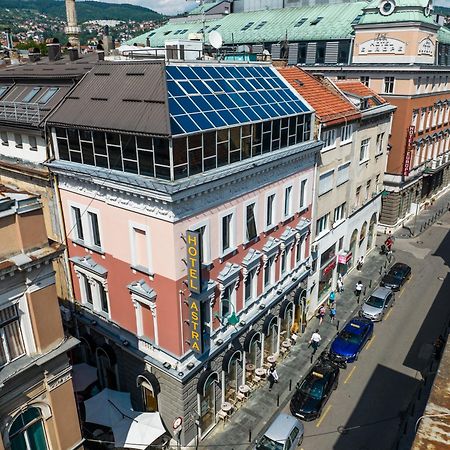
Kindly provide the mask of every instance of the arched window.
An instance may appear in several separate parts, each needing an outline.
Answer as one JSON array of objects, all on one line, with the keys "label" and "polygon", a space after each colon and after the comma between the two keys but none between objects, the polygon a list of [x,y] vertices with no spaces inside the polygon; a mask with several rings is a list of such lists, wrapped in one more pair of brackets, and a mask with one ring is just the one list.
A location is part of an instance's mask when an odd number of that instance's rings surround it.
[{"label": "arched window", "polygon": [[285,340],[291,337],[293,321],[294,313],[294,303],[291,301],[286,301],[282,303],[280,310],[281,325],[281,329],[280,333],[281,335],[281,339]]},{"label": "arched window", "polygon": [[360,232],[359,241],[359,242],[360,247],[364,241],[365,237],[366,237],[367,227],[367,222],[364,222]]},{"label": "arched window", "polygon": [[145,373],[137,377],[137,384],[141,389],[142,396],[144,409],[147,412],[154,412],[158,411],[158,404],[157,397],[160,391],[159,382],[154,374],[149,372],[145,372]]},{"label": "arched window", "polygon": [[48,448],[45,432],[42,414],[40,409],[34,407],[30,407],[17,417],[12,424],[9,433],[9,438],[11,446],[11,450],[47,450]]},{"label": "arched window", "polygon": [[268,357],[273,355],[277,351],[278,329],[278,321],[275,315],[269,314],[266,318],[263,325],[264,341],[264,360],[267,360]]},{"label": "arched window", "polygon": [[203,436],[215,425],[216,421],[217,406],[216,403],[216,389],[218,378],[217,372],[213,372],[210,370],[206,370],[200,375],[197,386],[198,400],[200,435]]},{"label": "arched window", "polygon": [[347,264],[348,264],[349,269],[352,266],[356,256],[355,254],[356,250],[356,244],[358,236],[358,231],[359,230],[355,229],[352,234],[350,242],[350,248],[349,248],[351,255],[352,255]]},{"label": "arched window", "polygon": [[103,388],[109,388],[115,390],[118,388],[118,383],[116,369],[116,357],[114,352],[109,345],[106,344],[96,349],[97,366],[99,374],[99,379],[100,383]]},{"label": "arched window", "polygon": [[375,232],[375,228],[377,217],[376,213],[374,213],[370,219],[369,228],[367,239],[368,239],[367,244],[367,248],[368,250],[371,249]]},{"label": "arched window", "polygon": [[238,391],[239,382],[238,375],[238,370],[239,362],[242,358],[242,351],[234,349],[229,349],[224,355],[222,363],[223,377],[223,392],[225,401],[233,401],[235,398]]}]

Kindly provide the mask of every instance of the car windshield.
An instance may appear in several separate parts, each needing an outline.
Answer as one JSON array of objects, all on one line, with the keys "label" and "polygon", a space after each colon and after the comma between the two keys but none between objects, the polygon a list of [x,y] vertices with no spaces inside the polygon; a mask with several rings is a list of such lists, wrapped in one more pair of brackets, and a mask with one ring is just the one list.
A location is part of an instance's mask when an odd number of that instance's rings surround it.
[{"label": "car windshield", "polygon": [[373,296],[371,296],[367,301],[366,303],[370,306],[372,306],[378,308],[382,308],[384,304],[384,300],[381,298]]},{"label": "car windshield", "polygon": [[323,395],[324,383],[325,383],[323,378],[318,378],[314,376],[306,378],[300,389],[302,393],[317,400],[321,399]]},{"label": "car windshield", "polygon": [[347,342],[354,344],[358,344],[361,340],[361,335],[355,334],[347,330],[343,330],[340,334],[339,337]]},{"label": "car windshield", "polygon": [[283,443],[277,442],[272,440],[265,436],[264,435],[258,443],[256,447],[257,450],[283,450]]},{"label": "car windshield", "polygon": [[402,271],[392,271],[389,275],[394,278],[401,279],[404,277],[404,272]]}]

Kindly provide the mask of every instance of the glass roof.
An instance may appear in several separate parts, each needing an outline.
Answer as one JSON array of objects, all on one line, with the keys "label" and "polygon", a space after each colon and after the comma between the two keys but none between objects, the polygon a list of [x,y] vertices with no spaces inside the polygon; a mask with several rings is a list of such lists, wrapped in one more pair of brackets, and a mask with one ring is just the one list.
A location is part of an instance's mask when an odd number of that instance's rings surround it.
[{"label": "glass roof", "polygon": [[245,123],[261,121],[300,114],[310,110],[271,67],[254,66],[166,66],[171,130],[173,135],[198,132],[216,128],[241,125]]}]

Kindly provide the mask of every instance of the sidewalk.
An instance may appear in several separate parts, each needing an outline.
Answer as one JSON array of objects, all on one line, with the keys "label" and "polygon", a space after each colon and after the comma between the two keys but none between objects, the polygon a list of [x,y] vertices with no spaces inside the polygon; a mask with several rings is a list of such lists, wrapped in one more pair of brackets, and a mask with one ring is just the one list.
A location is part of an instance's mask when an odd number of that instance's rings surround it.
[{"label": "sidewalk", "polygon": [[341,329],[346,322],[355,315],[358,308],[354,288],[357,281],[361,280],[367,290],[366,296],[376,287],[384,267],[387,262],[385,256],[378,253],[377,246],[367,258],[361,271],[354,270],[346,277],[344,285],[344,293],[336,295],[336,304],[337,314],[335,323],[331,324],[328,314],[319,328],[318,321],[315,317],[308,324],[304,334],[300,336],[287,357],[278,364],[279,383],[269,392],[268,385],[263,385],[252,393],[246,403],[232,415],[226,424],[219,423],[205,439],[199,443],[199,448],[212,450],[218,446],[230,450],[253,449],[255,439],[268,427],[277,413],[282,410],[289,401],[297,383],[307,373],[311,366],[312,349],[308,347],[308,342],[313,331],[318,327],[323,341],[314,357],[314,361],[330,343],[336,334],[337,328]]}]

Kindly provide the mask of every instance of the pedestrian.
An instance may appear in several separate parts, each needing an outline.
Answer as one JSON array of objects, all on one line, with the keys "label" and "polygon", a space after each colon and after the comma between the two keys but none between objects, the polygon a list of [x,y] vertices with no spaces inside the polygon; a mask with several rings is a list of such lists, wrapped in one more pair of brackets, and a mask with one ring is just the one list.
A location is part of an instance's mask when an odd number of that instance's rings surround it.
[{"label": "pedestrian", "polygon": [[359,281],[356,283],[355,290],[355,294],[359,301],[359,298],[361,294],[363,287],[363,285],[361,281]]},{"label": "pedestrian", "polygon": [[311,346],[313,347],[313,354],[315,354],[320,343],[322,338],[321,337],[319,333],[319,329],[316,329],[314,333],[312,334],[308,347]]},{"label": "pedestrian", "polygon": [[333,323],[335,319],[336,315],[336,307],[334,303],[331,305],[330,306],[330,319],[331,323]]},{"label": "pedestrian", "polygon": [[361,255],[359,259],[358,259],[356,267],[359,272],[362,268],[364,261],[364,257],[362,256]]},{"label": "pedestrian", "polygon": [[325,307],[322,305],[319,309],[318,313],[319,325],[319,327],[322,323],[326,313]]},{"label": "pedestrian", "polygon": [[274,384],[277,383],[278,383],[279,377],[276,370],[276,365],[274,364],[273,363],[269,369],[268,368],[267,375],[267,379],[269,383],[269,391],[271,391]]},{"label": "pedestrian", "polygon": [[331,291],[330,296],[329,294],[329,298],[328,302],[330,306],[331,305],[335,302],[335,298],[336,296],[334,291]]},{"label": "pedestrian", "polygon": [[342,276],[340,273],[337,280],[337,290],[340,294],[341,293],[344,291],[344,286]]}]

